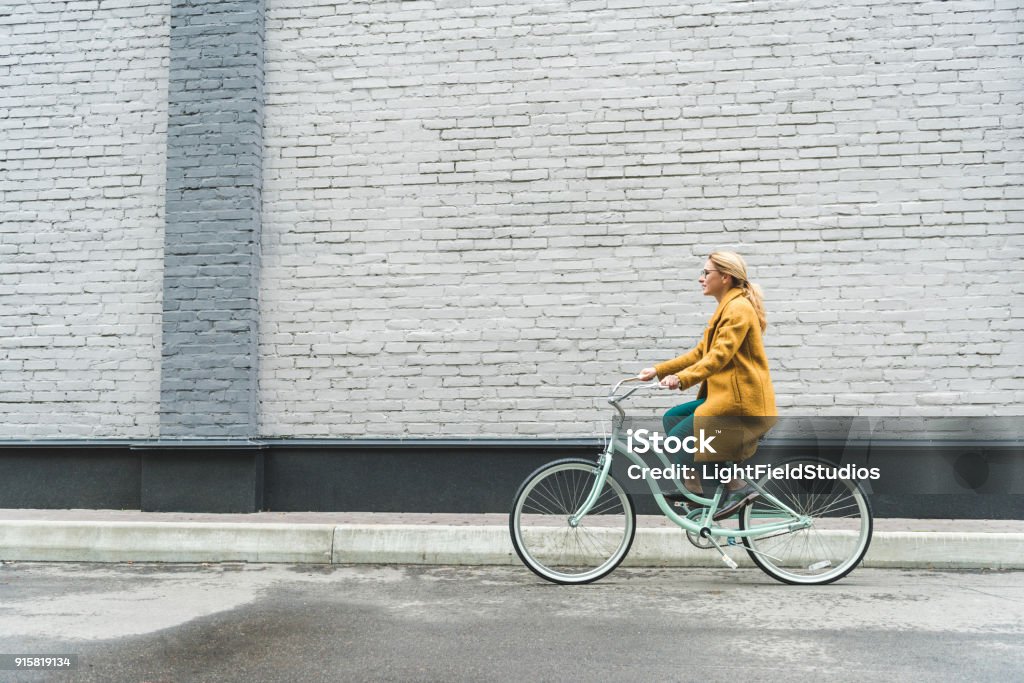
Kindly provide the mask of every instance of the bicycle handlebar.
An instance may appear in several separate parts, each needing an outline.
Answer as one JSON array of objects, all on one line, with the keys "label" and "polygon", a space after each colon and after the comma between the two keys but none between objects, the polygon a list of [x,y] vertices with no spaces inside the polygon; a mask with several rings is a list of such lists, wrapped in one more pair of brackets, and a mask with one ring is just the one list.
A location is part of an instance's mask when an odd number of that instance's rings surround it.
[{"label": "bicycle handlebar", "polygon": [[613,388],[607,399],[610,404],[617,406],[618,403],[627,398],[637,391],[641,389],[657,387],[661,387],[660,382],[656,381],[634,387],[619,397],[615,395],[622,385],[629,382],[638,382],[647,380],[642,380],[638,377],[629,377],[618,382]]}]

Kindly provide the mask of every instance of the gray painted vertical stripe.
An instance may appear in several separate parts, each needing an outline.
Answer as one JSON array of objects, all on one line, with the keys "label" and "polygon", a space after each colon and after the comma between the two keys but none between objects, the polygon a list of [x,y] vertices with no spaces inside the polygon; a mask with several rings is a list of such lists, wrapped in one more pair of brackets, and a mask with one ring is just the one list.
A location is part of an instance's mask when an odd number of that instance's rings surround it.
[{"label": "gray painted vertical stripe", "polygon": [[160,437],[254,437],[257,429],[257,342],[263,105],[264,101],[264,0],[217,1],[173,0],[171,9],[166,211]]}]

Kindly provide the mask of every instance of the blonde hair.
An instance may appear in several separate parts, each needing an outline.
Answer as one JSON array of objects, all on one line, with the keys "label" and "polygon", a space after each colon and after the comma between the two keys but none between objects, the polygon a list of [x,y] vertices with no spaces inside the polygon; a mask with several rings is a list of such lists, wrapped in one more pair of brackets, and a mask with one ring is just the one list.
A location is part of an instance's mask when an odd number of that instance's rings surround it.
[{"label": "blonde hair", "polygon": [[710,254],[708,258],[716,268],[724,274],[732,276],[737,287],[741,288],[744,296],[750,301],[757,315],[762,333],[766,330],[767,322],[764,306],[762,288],[748,280],[746,261],[738,253],[726,251],[717,251]]}]

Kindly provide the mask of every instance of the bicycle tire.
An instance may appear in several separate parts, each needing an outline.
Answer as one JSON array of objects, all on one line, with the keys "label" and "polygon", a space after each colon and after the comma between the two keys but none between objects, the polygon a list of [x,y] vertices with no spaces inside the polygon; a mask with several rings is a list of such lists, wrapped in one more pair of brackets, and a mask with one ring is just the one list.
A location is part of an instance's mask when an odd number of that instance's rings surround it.
[{"label": "bicycle tire", "polygon": [[520,486],[514,498],[509,518],[509,530],[513,546],[521,561],[532,571],[543,579],[560,584],[586,584],[605,577],[622,562],[630,550],[636,531],[635,509],[632,499],[609,474],[604,489],[590,512],[575,527],[569,526],[569,516],[582,505],[591,489],[599,470],[595,462],[580,458],[567,458],[545,464],[529,475]]},{"label": "bicycle tire", "polygon": [[[861,562],[869,547],[873,532],[873,513],[871,505],[861,486],[854,480],[803,480],[773,479],[766,475],[758,483],[770,493],[799,513],[810,516],[813,524],[806,529],[767,535],[763,538],[742,537],[744,546],[753,563],[774,579],[787,584],[806,585],[821,585],[831,583],[848,575]],[[759,497],[740,512],[739,528],[745,530],[756,527],[756,519],[772,520],[771,514],[782,516],[778,507]],[[793,461],[790,465],[799,465],[803,461]]]}]

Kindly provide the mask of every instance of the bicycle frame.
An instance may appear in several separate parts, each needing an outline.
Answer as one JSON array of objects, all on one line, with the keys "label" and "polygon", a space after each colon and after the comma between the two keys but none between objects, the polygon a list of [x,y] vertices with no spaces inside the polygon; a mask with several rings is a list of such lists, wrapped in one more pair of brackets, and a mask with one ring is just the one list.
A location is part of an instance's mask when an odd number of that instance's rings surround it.
[{"label": "bicycle frame", "polygon": [[[725,488],[721,483],[717,488],[713,498],[707,499],[692,493],[677,484],[677,488],[690,500],[707,505],[704,513],[694,520],[678,515],[672,508],[653,480],[647,477],[646,481],[662,513],[675,524],[688,531],[703,536],[739,538],[744,537],[757,537],[775,533],[796,531],[811,526],[810,519],[797,513],[765,490],[756,482],[749,482],[761,497],[791,516],[792,520],[771,524],[760,525],[752,529],[739,529],[720,527],[713,521]],[[643,460],[629,450],[626,443],[617,437],[614,428],[609,443],[595,465],[600,471],[589,494],[578,511],[569,518],[569,526],[576,527],[581,519],[591,510],[604,488],[615,454],[625,457],[638,466],[645,467]],[[619,404],[623,400],[642,388],[654,386],[650,384],[633,388],[620,397],[614,397],[615,393],[624,382],[639,380],[632,378],[618,382],[607,401],[618,411],[620,418],[625,418],[625,413]],[[651,448],[665,467],[671,465],[663,451]]]}]

